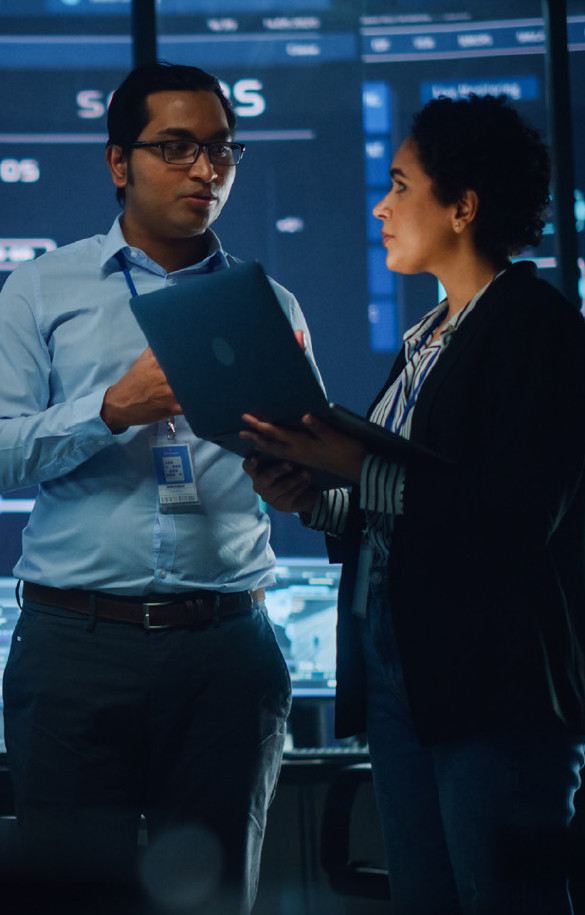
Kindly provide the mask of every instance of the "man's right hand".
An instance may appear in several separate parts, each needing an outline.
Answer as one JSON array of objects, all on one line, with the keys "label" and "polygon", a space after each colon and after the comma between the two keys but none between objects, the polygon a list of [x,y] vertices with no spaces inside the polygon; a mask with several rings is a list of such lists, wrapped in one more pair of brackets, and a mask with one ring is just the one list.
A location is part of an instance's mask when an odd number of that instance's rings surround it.
[{"label": "man's right hand", "polygon": [[147,425],[183,412],[174,395],[161,368],[149,346],[136,360],[125,375],[115,384],[109,387],[105,394],[101,411],[101,417],[110,430],[114,432],[135,425]]}]

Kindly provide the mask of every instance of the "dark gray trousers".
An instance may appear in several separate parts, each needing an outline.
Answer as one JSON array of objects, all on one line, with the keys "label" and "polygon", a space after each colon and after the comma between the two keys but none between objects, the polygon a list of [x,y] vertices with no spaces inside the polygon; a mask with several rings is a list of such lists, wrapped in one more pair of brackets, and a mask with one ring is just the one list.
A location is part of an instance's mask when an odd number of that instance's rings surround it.
[{"label": "dark gray trousers", "polygon": [[[5,736],[16,801],[27,887],[33,879],[71,893],[73,887],[101,914],[94,887],[110,888],[103,912],[112,913],[118,892],[124,911],[159,911],[249,913],[256,894],[266,815],[280,769],[286,720],[290,707],[290,678],[262,604],[256,604],[251,612],[201,628],[145,629],[137,625],[91,619],[72,611],[25,602],[14,635],[4,680]],[[146,819],[148,845],[137,853],[139,829]]]}]

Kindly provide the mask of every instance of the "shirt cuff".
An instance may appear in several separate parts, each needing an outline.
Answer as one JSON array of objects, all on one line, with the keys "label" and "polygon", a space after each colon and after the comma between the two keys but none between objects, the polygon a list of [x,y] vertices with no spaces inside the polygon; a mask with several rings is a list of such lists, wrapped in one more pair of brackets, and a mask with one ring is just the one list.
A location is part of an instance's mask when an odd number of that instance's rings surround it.
[{"label": "shirt cuff", "polygon": [[72,432],[81,433],[87,444],[88,449],[96,451],[111,444],[114,440],[113,434],[101,417],[101,410],[106,389],[104,388],[84,396],[73,402],[71,406],[72,412],[71,418]]},{"label": "shirt cuff", "polygon": [[349,492],[345,489],[336,489],[322,492],[318,495],[315,505],[311,514],[303,513],[300,518],[304,525],[314,530],[323,531],[334,536],[341,536],[345,528],[349,504]]},{"label": "shirt cuff", "polygon": [[386,461],[377,455],[367,455],[362,466],[360,493],[360,508],[366,511],[384,514],[403,515],[404,511],[403,503],[404,499],[405,471],[404,465]]}]

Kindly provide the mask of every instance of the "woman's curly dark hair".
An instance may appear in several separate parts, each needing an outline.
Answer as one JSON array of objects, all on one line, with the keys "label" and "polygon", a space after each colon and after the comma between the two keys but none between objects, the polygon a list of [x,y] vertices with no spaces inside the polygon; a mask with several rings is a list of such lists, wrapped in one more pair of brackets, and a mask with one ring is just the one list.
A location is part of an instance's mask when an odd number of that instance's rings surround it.
[{"label": "woman's curly dark hair", "polygon": [[446,205],[456,203],[466,190],[475,190],[479,200],[478,212],[474,223],[476,249],[496,263],[502,263],[525,248],[539,243],[544,225],[542,216],[549,202],[550,160],[548,149],[539,132],[529,126],[507,102],[506,96],[469,96],[458,101],[443,97],[430,101],[414,118],[410,139],[415,142],[422,166],[433,181],[434,193],[440,203]]}]

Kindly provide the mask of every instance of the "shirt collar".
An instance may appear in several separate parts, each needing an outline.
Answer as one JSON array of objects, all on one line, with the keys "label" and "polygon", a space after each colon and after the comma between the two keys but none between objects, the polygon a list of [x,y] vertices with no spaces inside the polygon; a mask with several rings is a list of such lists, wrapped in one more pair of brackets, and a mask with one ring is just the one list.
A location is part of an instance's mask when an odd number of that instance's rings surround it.
[{"label": "shirt collar", "polygon": [[447,307],[447,299],[445,298],[440,302],[415,325],[405,332],[403,339],[407,352],[417,345],[429,330],[432,325],[440,314],[444,313]]},{"label": "shirt collar", "polygon": [[[129,245],[124,237],[121,226],[121,214],[115,220],[109,232],[105,237],[100,258],[100,269],[105,270],[120,270],[117,255],[121,251],[129,264],[143,268],[160,275],[165,276],[167,272],[140,249]],[[227,268],[229,264],[227,256],[222,247],[219,239],[211,229],[206,229],[205,239],[207,243],[207,255],[201,260],[174,273],[179,274],[201,272],[214,272],[215,270]]]}]

